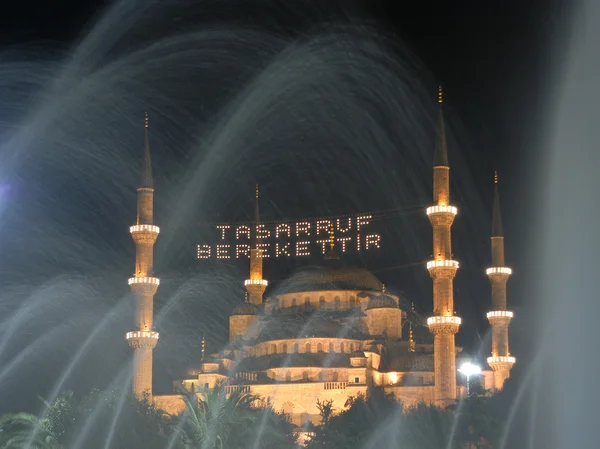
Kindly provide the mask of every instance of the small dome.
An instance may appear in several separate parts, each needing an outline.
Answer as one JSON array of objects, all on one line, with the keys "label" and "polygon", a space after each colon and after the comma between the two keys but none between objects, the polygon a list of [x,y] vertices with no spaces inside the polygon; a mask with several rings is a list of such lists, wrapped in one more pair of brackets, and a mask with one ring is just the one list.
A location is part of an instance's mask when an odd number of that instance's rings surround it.
[{"label": "small dome", "polygon": [[240,315],[256,315],[257,313],[257,307],[253,304],[246,302],[244,302],[236,307],[233,311],[231,315],[233,316]]},{"label": "small dome", "polygon": [[366,358],[366,357],[363,351],[357,350],[353,352],[352,352],[350,356],[350,358]]},{"label": "small dome", "polygon": [[391,308],[398,309],[398,306],[395,300],[391,297],[387,295],[380,295],[378,296],[371,296],[367,306],[366,310],[384,308]]}]

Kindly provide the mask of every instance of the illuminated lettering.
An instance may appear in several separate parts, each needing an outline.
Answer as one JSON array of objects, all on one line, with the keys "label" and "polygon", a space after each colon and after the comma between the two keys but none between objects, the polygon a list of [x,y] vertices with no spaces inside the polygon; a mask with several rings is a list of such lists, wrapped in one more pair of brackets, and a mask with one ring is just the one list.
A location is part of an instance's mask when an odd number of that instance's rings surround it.
[{"label": "illuminated lettering", "polygon": [[364,215],[366,216],[361,216],[357,217],[357,232],[360,232],[362,226],[369,224],[369,220],[373,217],[370,215]]},{"label": "illuminated lettering", "polygon": [[352,220],[351,218],[347,218],[347,226],[344,228],[342,224],[342,219],[338,218],[336,221],[336,231],[343,233],[350,231],[352,226]]},{"label": "illuminated lettering", "polygon": [[346,252],[346,242],[347,242],[351,240],[351,237],[339,237],[341,238],[337,238],[336,240],[341,243],[342,252]]},{"label": "illuminated lettering", "polygon": [[317,237],[323,230],[327,234],[329,233],[329,229],[333,226],[329,220],[318,220],[316,224],[316,233]]},{"label": "illuminated lettering", "polygon": [[246,244],[239,244],[237,245],[236,246],[236,258],[239,258],[241,254],[241,256],[249,257],[250,253],[250,245]]},{"label": "illuminated lettering", "polygon": [[270,237],[271,236],[271,232],[267,229],[265,229],[265,225],[263,224],[258,224],[256,227],[256,232],[257,238],[261,239],[265,239]]},{"label": "illuminated lettering", "polygon": [[280,243],[276,243],[276,257],[286,256],[289,257],[292,255],[289,252],[290,246],[290,242],[288,242],[283,245],[284,246],[280,246]]},{"label": "illuminated lettering", "polygon": [[236,228],[236,240],[240,240],[240,236],[246,236],[246,238],[250,239],[251,237],[251,230],[249,226],[243,225]]},{"label": "illuminated lettering", "polygon": [[320,245],[321,245],[322,249],[322,254],[325,254],[327,245],[329,241],[330,240],[319,240],[315,242]]},{"label": "illuminated lettering", "polygon": [[380,235],[376,234],[370,234],[365,236],[365,249],[367,250],[372,246],[377,247],[375,248],[380,248]]},{"label": "illuminated lettering", "polygon": [[267,252],[270,246],[270,244],[268,243],[259,243],[258,245],[257,243],[257,248],[259,255],[260,258],[269,258],[270,256]]},{"label": "illuminated lettering", "polygon": [[197,245],[197,258],[200,259],[208,259],[210,258],[212,253],[210,245],[205,244],[203,245]]},{"label": "illuminated lettering", "polygon": [[309,250],[310,241],[299,241],[297,242],[296,243],[296,256],[300,257],[303,256],[310,256],[310,248]]},{"label": "illuminated lettering", "polygon": [[217,244],[216,247],[216,258],[219,259],[229,259],[230,257],[229,253],[230,245],[228,244]]},{"label": "illuminated lettering", "polygon": [[291,227],[287,224],[278,224],[276,227],[275,234],[275,238],[280,238],[280,234],[284,234],[288,237],[291,237]]},{"label": "illuminated lettering", "polygon": [[360,234],[357,234],[357,251],[360,251],[361,249],[361,238]]},{"label": "illuminated lettering", "polygon": [[221,232],[221,240],[225,240],[225,238],[226,230],[230,228],[230,226],[228,225],[218,225],[216,226]]},{"label": "illuminated lettering", "polygon": [[299,222],[297,223],[296,224],[296,234],[297,238],[301,234],[305,234],[310,237],[310,222]]}]

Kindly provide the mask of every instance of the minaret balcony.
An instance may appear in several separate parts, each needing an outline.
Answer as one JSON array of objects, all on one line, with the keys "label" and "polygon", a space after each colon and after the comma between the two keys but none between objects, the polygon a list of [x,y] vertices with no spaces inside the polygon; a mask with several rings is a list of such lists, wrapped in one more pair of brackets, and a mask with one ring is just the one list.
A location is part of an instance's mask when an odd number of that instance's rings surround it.
[{"label": "minaret balcony", "polygon": [[498,266],[500,267],[491,267],[486,269],[486,275],[490,276],[493,275],[505,275],[510,276],[512,273],[512,269],[508,267]]},{"label": "minaret balcony", "polygon": [[129,346],[133,348],[154,348],[158,342],[159,336],[159,332],[149,331],[130,331],[132,332],[127,332],[125,337],[128,342]]},{"label": "minaret balcony", "polygon": [[487,362],[490,367],[495,371],[509,371],[516,362],[516,358],[511,356],[492,356],[487,358]]},{"label": "minaret balcony", "polygon": [[128,284],[131,285],[139,284],[154,285],[159,286],[160,282],[159,278],[153,277],[133,277],[128,279]]},{"label": "minaret balcony", "polygon": [[244,281],[244,285],[246,286],[253,285],[267,286],[268,285],[268,281],[263,279],[248,279]]},{"label": "minaret balcony", "polygon": [[154,277],[133,277],[128,279],[128,283],[131,288],[136,294],[147,295],[154,295],[156,292],[160,283],[159,279]]},{"label": "minaret balcony", "polygon": [[427,215],[429,216],[433,214],[450,214],[454,216],[456,216],[458,212],[457,207],[448,205],[435,205],[427,208],[426,211]]},{"label": "minaret balcony", "polygon": [[427,324],[429,328],[431,333],[436,334],[455,334],[457,333],[462,321],[460,317],[454,316],[435,316],[427,318]]},{"label": "minaret balcony", "polygon": [[512,319],[514,315],[515,314],[511,311],[501,310],[497,310],[495,311],[491,311],[487,313],[487,319],[499,317],[504,317]]},{"label": "minaret balcony", "polygon": [[145,232],[151,233],[158,234],[160,233],[160,229],[159,227],[155,225],[143,224],[139,224],[131,226],[130,227],[130,234]]},{"label": "minaret balcony", "polygon": [[446,260],[436,260],[428,261],[426,266],[432,278],[453,278],[455,275],[459,267],[459,262],[454,260]]}]

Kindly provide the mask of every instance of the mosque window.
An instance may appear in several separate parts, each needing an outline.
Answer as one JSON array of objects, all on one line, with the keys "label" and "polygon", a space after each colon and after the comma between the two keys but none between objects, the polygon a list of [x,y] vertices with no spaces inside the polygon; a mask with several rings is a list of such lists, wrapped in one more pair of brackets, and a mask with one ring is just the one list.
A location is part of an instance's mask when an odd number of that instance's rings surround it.
[{"label": "mosque window", "polygon": [[195,384],[193,381],[191,384],[191,392],[195,392]]},{"label": "mosque window", "polygon": [[285,343],[283,343],[281,348],[281,350],[282,348],[281,353],[286,354],[287,352],[287,344]]},{"label": "mosque window", "polygon": [[277,348],[275,344],[274,343],[271,347],[271,352],[272,354],[276,354],[277,352]]},{"label": "mosque window", "polygon": [[356,300],[352,295],[350,298],[350,308],[352,309],[356,307]]},{"label": "mosque window", "polygon": [[296,307],[297,305],[297,303],[296,298],[293,298],[292,301],[292,307]]},{"label": "mosque window", "polygon": [[345,349],[344,347],[344,343],[342,343],[344,342],[340,343],[340,352],[342,353],[346,352],[343,350]]},{"label": "mosque window", "polygon": [[325,306],[325,297],[323,296],[322,295],[319,299],[319,306],[322,310]]},{"label": "mosque window", "polygon": [[205,389],[209,389],[209,383],[205,383],[204,386]]},{"label": "mosque window", "polygon": [[299,347],[298,343],[295,343],[293,346],[293,351],[294,353],[298,353],[299,351]]},{"label": "mosque window", "polygon": [[291,373],[292,372],[288,371],[286,373],[286,379],[285,377],[286,382],[291,382]]},{"label": "mosque window", "polygon": [[305,347],[305,351],[306,353],[310,353],[311,351],[311,345],[310,343],[306,343]]},{"label": "mosque window", "polygon": [[306,311],[308,311],[310,306],[310,298],[308,297],[306,297],[304,301],[304,306]]},{"label": "mosque window", "polygon": [[341,302],[340,297],[336,296],[334,300],[334,306],[335,310],[339,310],[340,308]]},{"label": "mosque window", "polygon": [[309,375],[308,371],[304,371],[303,374],[303,379],[304,381],[308,381],[309,379]]},{"label": "mosque window", "polygon": [[329,352],[332,352],[330,353],[334,352],[334,345],[335,344],[331,343],[329,345]]},{"label": "mosque window", "polygon": [[355,383],[359,383],[360,380],[359,377],[355,377]]},{"label": "mosque window", "polygon": [[354,345],[352,342],[350,345],[350,350],[349,348],[350,353],[354,352]]},{"label": "mosque window", "polygon": [[317,348],[317,352],[323,352],[323,345],[322,343],[318,343]]}]

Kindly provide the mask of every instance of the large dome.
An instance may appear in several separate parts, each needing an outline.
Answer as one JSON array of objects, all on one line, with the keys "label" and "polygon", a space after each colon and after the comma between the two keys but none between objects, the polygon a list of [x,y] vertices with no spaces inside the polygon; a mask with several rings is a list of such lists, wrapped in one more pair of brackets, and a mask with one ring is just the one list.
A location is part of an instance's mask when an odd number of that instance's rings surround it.
[{"label": "large dome", "polygon": [[338,268],[318,267],[303,269],[298,271],[289,278],[281,283],[275,290],[275,294],[279,294],[314,291],[343,290],[368,291],[379,292],[382,290],[382,283],[371,273],[365,269],[357,268]]}]

